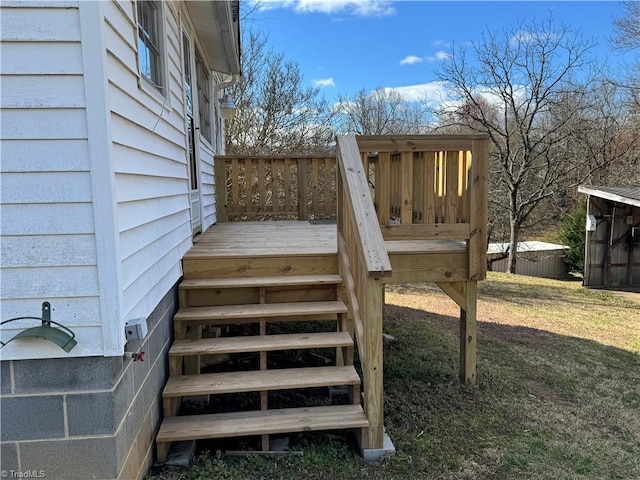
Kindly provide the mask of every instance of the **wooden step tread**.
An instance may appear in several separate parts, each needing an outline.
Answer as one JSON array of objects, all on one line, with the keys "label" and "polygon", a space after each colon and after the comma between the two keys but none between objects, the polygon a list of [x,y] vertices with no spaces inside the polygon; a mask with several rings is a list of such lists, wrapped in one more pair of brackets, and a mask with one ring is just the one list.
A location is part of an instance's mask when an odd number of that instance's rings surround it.
[{"label": "wooden step tread", "polygon": [[341,301],[327,301],[325,302],[304,302],[282,303],[237,305],[194,307],[180,308],[174,317],[174,321],[207,321],[222,320],[231,321],[235,320],[298,316],[338,314],[348,312],[345,304]]},{"label": "wooden step tread", "polygon": [[170,377],[163,392],[163,398],[198,395],[235,393],[244,392],[301,388],[307,388],[344,385],[360,385],[360,378],[353,366],[329,367],[317,367],[265,370],[245,371],[173,376]]},{"label": "wooden step tread", "polygon": [[343,347],[353,346],[353,340],[348,332],[325,332],[321,333],[305,333],[274,335],[263,335],[230,337],[208,338],[196,340],[175,340],[168,354],[174,356],[183,356],[203,354],[222,354],[299,349]]},{"label": "wooden step tread", "polygon": [[267,434],[288,433],[306,431],[329,430],[348,428],[368,428],[368,420],[360,405],[336,405],[328,406],[226,413],[170,417],[164,419],[156,438],[158,442],[166,442]]},{"label": "wooden step tread", "polygon": [[233,288],[256,287],[290,286],[309,285],[336,285],[342,283],[342,279],[340,275],[334,274],[319,274],[317,275],[294,275],[251,277],[214,278],[194,279],[188,279],[181,282],[179,288],[183,290],[213,288]]}]

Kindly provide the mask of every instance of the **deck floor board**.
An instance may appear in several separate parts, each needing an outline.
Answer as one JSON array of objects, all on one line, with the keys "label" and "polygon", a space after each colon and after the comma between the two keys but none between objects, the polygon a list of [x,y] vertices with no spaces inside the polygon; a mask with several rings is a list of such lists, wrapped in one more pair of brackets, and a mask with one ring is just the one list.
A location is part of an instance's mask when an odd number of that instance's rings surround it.
[{"label": "deck floor board", "polygon": [[[307,221],[266,221],[264,222],[222,222],[212,226],[185,255],[184,259],[244,257],[276,257],[285,254],[289,256],[329,256],[337,254],[337,229],[335,224],[311,224]],[[466,243],[447,240],[413,240],[411,241],[385,241],[385,245],[390,254],[422,254],[461,253],[466,251]]]}]

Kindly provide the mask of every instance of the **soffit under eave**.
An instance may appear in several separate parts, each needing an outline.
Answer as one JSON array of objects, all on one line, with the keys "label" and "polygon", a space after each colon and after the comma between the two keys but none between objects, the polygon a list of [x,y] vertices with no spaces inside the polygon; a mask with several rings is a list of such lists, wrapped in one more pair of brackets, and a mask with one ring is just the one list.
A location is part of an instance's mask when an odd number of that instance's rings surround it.
[{"label": "soffit under eave", "polygon": [[214,1],[185,1],[193,25],[202,47],[202,54],[211,69],[228,74],[240,74],[240,66],[239,22],[237,8],[234,8],[235,1]]}]

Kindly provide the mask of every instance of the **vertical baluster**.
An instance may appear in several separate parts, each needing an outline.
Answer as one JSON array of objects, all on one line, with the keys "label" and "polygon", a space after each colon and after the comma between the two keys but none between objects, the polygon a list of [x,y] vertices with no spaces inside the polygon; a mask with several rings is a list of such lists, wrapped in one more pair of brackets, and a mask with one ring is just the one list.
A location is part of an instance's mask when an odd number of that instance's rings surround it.
[{"label": "vertical baluster", "polygon": [[424,162],[425,166],[423,174],[423,180],[424,184],[422,188],[424,193],[424,205],[423,209],[424,215],[424,223],[429,224],[436,223],[436,215],[435,211],[436,193],[435,185],[436,179],[437,152],[424,152]]},{"label": "vertical baluster", "polygon": [[376,187],[375,185],[378,207],[378,220],[381,225],[388,225],[390,222],[391,196],[391,164],[389,152],[379,152],[378,157],[378,161],[376,167]]},{"label": "vertical baluster", "polygon": [[262,212],[266,211],[266,205],[267,201],[266,196],[266,184],[265,159],[256,159],[257,167],[257,184],[258,190],[257,194],[256,211]]},{"label": "vertical baluster", "polygon": [[305,220],[308,218],[307,203],[307,165],[308,159],[302,158],[297,160],[297,181],[298,215],[298,220]]},{"label": "vertical baluster", "polygon": [[437,154],[435,186],[436,184],[435,201],[435,223],[444,223],[444,185],[445,171],[444,152],[440,151]]},{"label": "vertical baluster", "polygon": [[293,174],[293,170],[290,158],[285,158],[283,162],[284,164],[283,177],[284,187],[284,209],[287,213],[292,211],[292,202],[291,181]]},{"label": "vertical baluster", "polygon": [[422,182],[424,177],[425,161],[424,152],[415,152],[413,160],[413,216],[412,223],[424,224],[424,212],[423,205],[424,207],[425,186]]},{"label": "vertical baluster", "polygon": [[[239,160],[235,158],[232,161],[232,174],[231,181],[232,199],[231,203],[230,210],[237,213],[239,211],[240,201],[240,175]],[[247,179],[245,174],[245,185],[251,179]]]},{"label": "vertical baluster", "polygon": [[445,206],[445,223],[456,223],[458,207],[458,175],[459,151],[448,151],[446,154],[446,188],[445,193],[446,197]]},{"label": "vertical baluster", "polygon": [[311,210],[310,214],[317,214],[319,207],[318,187],[319,183],[319,163],[318,158],[312,158],[311,161]]},{"label": "vertical baluster", "polygon": [[400,211],[399,213],[401,224],[411,224],[413,220],[413,152],[402,152],[399,163],[400,169],[400,196],[399,201]]}]

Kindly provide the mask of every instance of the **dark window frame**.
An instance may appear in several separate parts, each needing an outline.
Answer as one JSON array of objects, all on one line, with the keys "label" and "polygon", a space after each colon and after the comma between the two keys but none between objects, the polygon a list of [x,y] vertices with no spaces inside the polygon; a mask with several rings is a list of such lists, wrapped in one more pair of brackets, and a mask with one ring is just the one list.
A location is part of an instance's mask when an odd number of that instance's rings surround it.
[{"label": "dark window frame", "polygon": [[162,2],[150,0],[138,0],[136,4],[137,10],[138,54],[138,64],[141,77],[153,84],[155,87],[162,91],[164,86],[163,63],[162,27],[161,23],[162,11]]},{"label": "dark window frame", "polygon": [[212,140],[211,111],[212,107],[211,102],[211,75],[207,70],[201,55],[196,48],[195,54],[196,77],[198,100],[198,109],[200,132],[211,144]]}]

